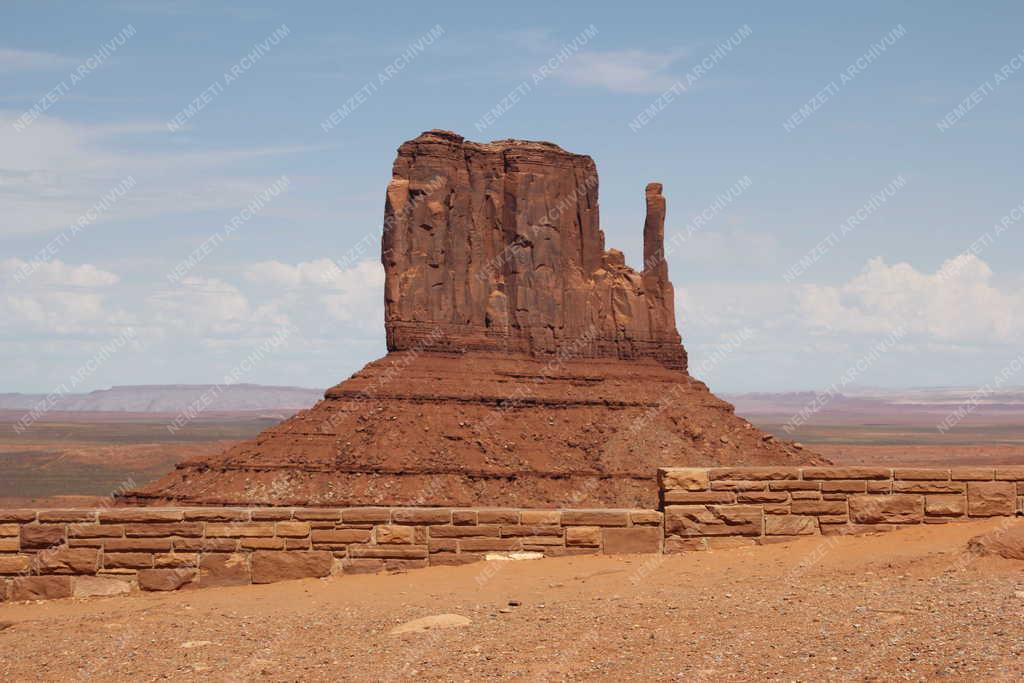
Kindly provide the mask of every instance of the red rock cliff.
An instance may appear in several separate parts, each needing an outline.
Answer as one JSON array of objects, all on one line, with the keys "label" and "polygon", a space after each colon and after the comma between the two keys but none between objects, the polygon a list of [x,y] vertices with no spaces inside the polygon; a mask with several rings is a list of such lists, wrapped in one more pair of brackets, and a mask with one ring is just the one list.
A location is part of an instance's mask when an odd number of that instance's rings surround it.
[{"label": "red rock cliff", "polygon": [[669,367],[686,370],[686,358],[675,323],[672,288],[662,254],[666,205],[658,183],[647,185],[647,218],[644,228],[645,270],[640,274],[625,265],[621,251],[606,250],[599,222],[597,170],[590,156],[572,154],[551,143],[508,140],[485,144],[470,142],[455,133],[434,130],[400,146],[387,192],[382,254],[386,275],[386,326],[389,351],[414,349],[430,336],[433,349],[519,352],[541,357],[569,350],[575,357],[654,358]]}]

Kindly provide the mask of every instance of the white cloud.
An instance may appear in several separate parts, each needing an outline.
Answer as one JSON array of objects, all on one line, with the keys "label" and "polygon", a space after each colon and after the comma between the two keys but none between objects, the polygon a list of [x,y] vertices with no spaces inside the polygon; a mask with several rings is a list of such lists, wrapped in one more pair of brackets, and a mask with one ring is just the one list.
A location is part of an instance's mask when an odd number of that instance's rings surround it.
[{"label": "white cloud", "polygon": [[659,94],[665,91],[677,81],[679,77],[669,73],[669,68],[689,52],[685,49],[678,48],[663,52],[655,52],[642,50],[600,51],[581,52],[571,57],[553,74],[559,79],[576,86],[599,87],[618,93],[641,94]]},{"label": "white cloud", "polygon": [[[0,207],[0,235],[57,232],[69,228],[129,177],[135,181],[128,192],[100,215],[95,223],[113,219],[138,219],[221,209],[239,209],[278,178],[255,177],[242,170],[236,174],[223,171],[225,167],[242,164],[250,159],[303,152],[320,148],[305,146],[270,146],[233,149],[209,149],[173,151],[152,147],[170,135],[164,126],[145,121],[95,125],[73,124],[44,115],[19,132],[12,124],[22,112],[0,112]],[[116,147],[128,135],[151,136],[146,145],[136,144],[132,148],[146,151],[127,153]]]},{"label": "white cloud", "polygon": [[306,302],[315,301],[335,320],[351,322],[363,329],[380,328],[383,318],[383,294],[384,274],[383,267],[376,261],[362,261],[349,268],[342,269],[334,261],[324,258],[292,265],[276,261],[259,262],[246,269],[245,276],[250,283],[277,287],[286,290],[285,298]]},{"label": "white cloud", "polygon": [[120,279],[116,274],[99,268],[91,264],[85,264],[78,266],[67,264],[58,259],[47,262],[39,262],[32,264],[17,258],[8,258],[0,262],[0,277],[6,282],[10,281],[12,285],[17,284],[18,273],[32,273],[27,276],[33,286],[98,287],[107,287],[118,283]]},{"label": "white cloud", "polygon": [[0,48],[0,72],[12,72],[34,70],[50,70],[70,68],[78,63],[75,59],[48,52],[24,50],[7,48]]},{"label": "white cloud", "polygon": [[801,287],[799,302],[801,315],[811,329],[836,333],[885,333],[903,325],[908,333],[924,337],[931,341],[981,345],[1019,343],[1024,336],[1024,320],[1020,317],[1024,307],[1024,290],[998,287],[990,267],[973,253],[946,262],[936,273],[920,272],[907,262],[889,265],[881,258],[870,259],[862,272],[840,287],[808,285]]},{"label": "white cloud", "polygon": [[74,266],[58,260],[37,264],[34,271],[30,269],[29,264],[19,259],[6,259],[0,262],[0,319],[4,319],[5,331],[13,335],[21,334],[96,335],[123,328],[132,319],[125,311],[107,307],[108,290],[120,280],[117,275],[90,264]]}]

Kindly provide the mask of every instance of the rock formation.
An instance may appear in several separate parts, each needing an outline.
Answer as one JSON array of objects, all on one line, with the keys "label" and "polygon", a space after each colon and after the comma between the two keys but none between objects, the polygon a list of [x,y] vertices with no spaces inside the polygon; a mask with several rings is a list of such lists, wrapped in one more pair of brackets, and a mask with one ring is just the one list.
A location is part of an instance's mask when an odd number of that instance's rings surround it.
[{"label": "rock formation", "polygon": [[183,462],[174,473],[126,498],[129,502],[298,505],[485,505],[564,507],[657,505],[655,474],[657,467],[756,464],[821,464],[821,458],[758,431],[686,372],[687,360],[675,323],[673,290],[663,252],[665,201],[660,183],[647,184],[643,270],[627,268],[621,251],[606,250],[598,216],[598,185],[594,160],[547,143],[510,140],[480,144],[447,131],[430,131],[400,146],[386,197],[382,257],[386,273],[385,322],[389,354],[328,391],[317,405],[218,456]]},{"label": "rock formation", "polygon": [[597,171],[592,158],[569,153],[552,144],[509,140],[479,145],[447,131],[431,131],[400,146],[387,194],[382,252],[386,275],[385,320],[389,351],[413,349],[426,337],[439,332],[442,338],[434,347],[452,351],[496,351],[548,358],[571,346],[576,357],[653,358],[672,368],[686,370],[686,359],[675,324],[672,289],[662,254],[665,210],[660,183],[647,186],[647,218],[644,229],[645,268],[640,274],[627,267],[619,250],[606,251],[599,223]]}]

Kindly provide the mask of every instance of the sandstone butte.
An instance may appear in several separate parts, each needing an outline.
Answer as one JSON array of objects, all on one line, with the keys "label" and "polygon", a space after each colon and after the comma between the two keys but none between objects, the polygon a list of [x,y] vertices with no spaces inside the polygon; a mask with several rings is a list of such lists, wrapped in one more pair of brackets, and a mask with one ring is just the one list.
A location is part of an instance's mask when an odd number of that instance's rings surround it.
[{"label": "sandstone butte", "polygon": [[825,463],[818,455],[760,432],[687,372],[687,357],[676,326],[673,289],[663,251],[666,204],[660,183],[647,184],[643,268],[639,273],[626,265],[621,251],[606,249],[599,219],[597,171],[593,160],[550,143],[509,140],[475,144],[450,131],[432,130],[400,146],[387,190],[382,245],[387,354],[330,389],[315,406],[218,455],[184,461],[169,475],[123,498],[133,504],[514,506],[519,507],[657,506],[655,479],[657,467]]}]

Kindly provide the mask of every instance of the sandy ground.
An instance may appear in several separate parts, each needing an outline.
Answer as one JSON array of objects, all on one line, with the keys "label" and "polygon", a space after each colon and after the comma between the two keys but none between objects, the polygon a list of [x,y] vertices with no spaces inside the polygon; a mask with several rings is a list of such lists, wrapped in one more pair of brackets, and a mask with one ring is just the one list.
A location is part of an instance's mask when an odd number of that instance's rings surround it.
[{"label": "sandy ground", "polygon": [[[431,568],[393,575],[349,576],[250,587],[0,606],[0,680],[344,681],[491,680],[544,681],[579,680],[790,681],[937,680],[941,681],[1022,680],[1024,670],[1024,562],[976,557],[963,552],[967,539],[1008,522],[992,520],[941,526],[914,527],[888,534],[857,537],[813,537],[794,542],[671,556],[580,557]],[[389,630],[409,620],[448,612],[470,618],[467,626],[395,636]]]}]

